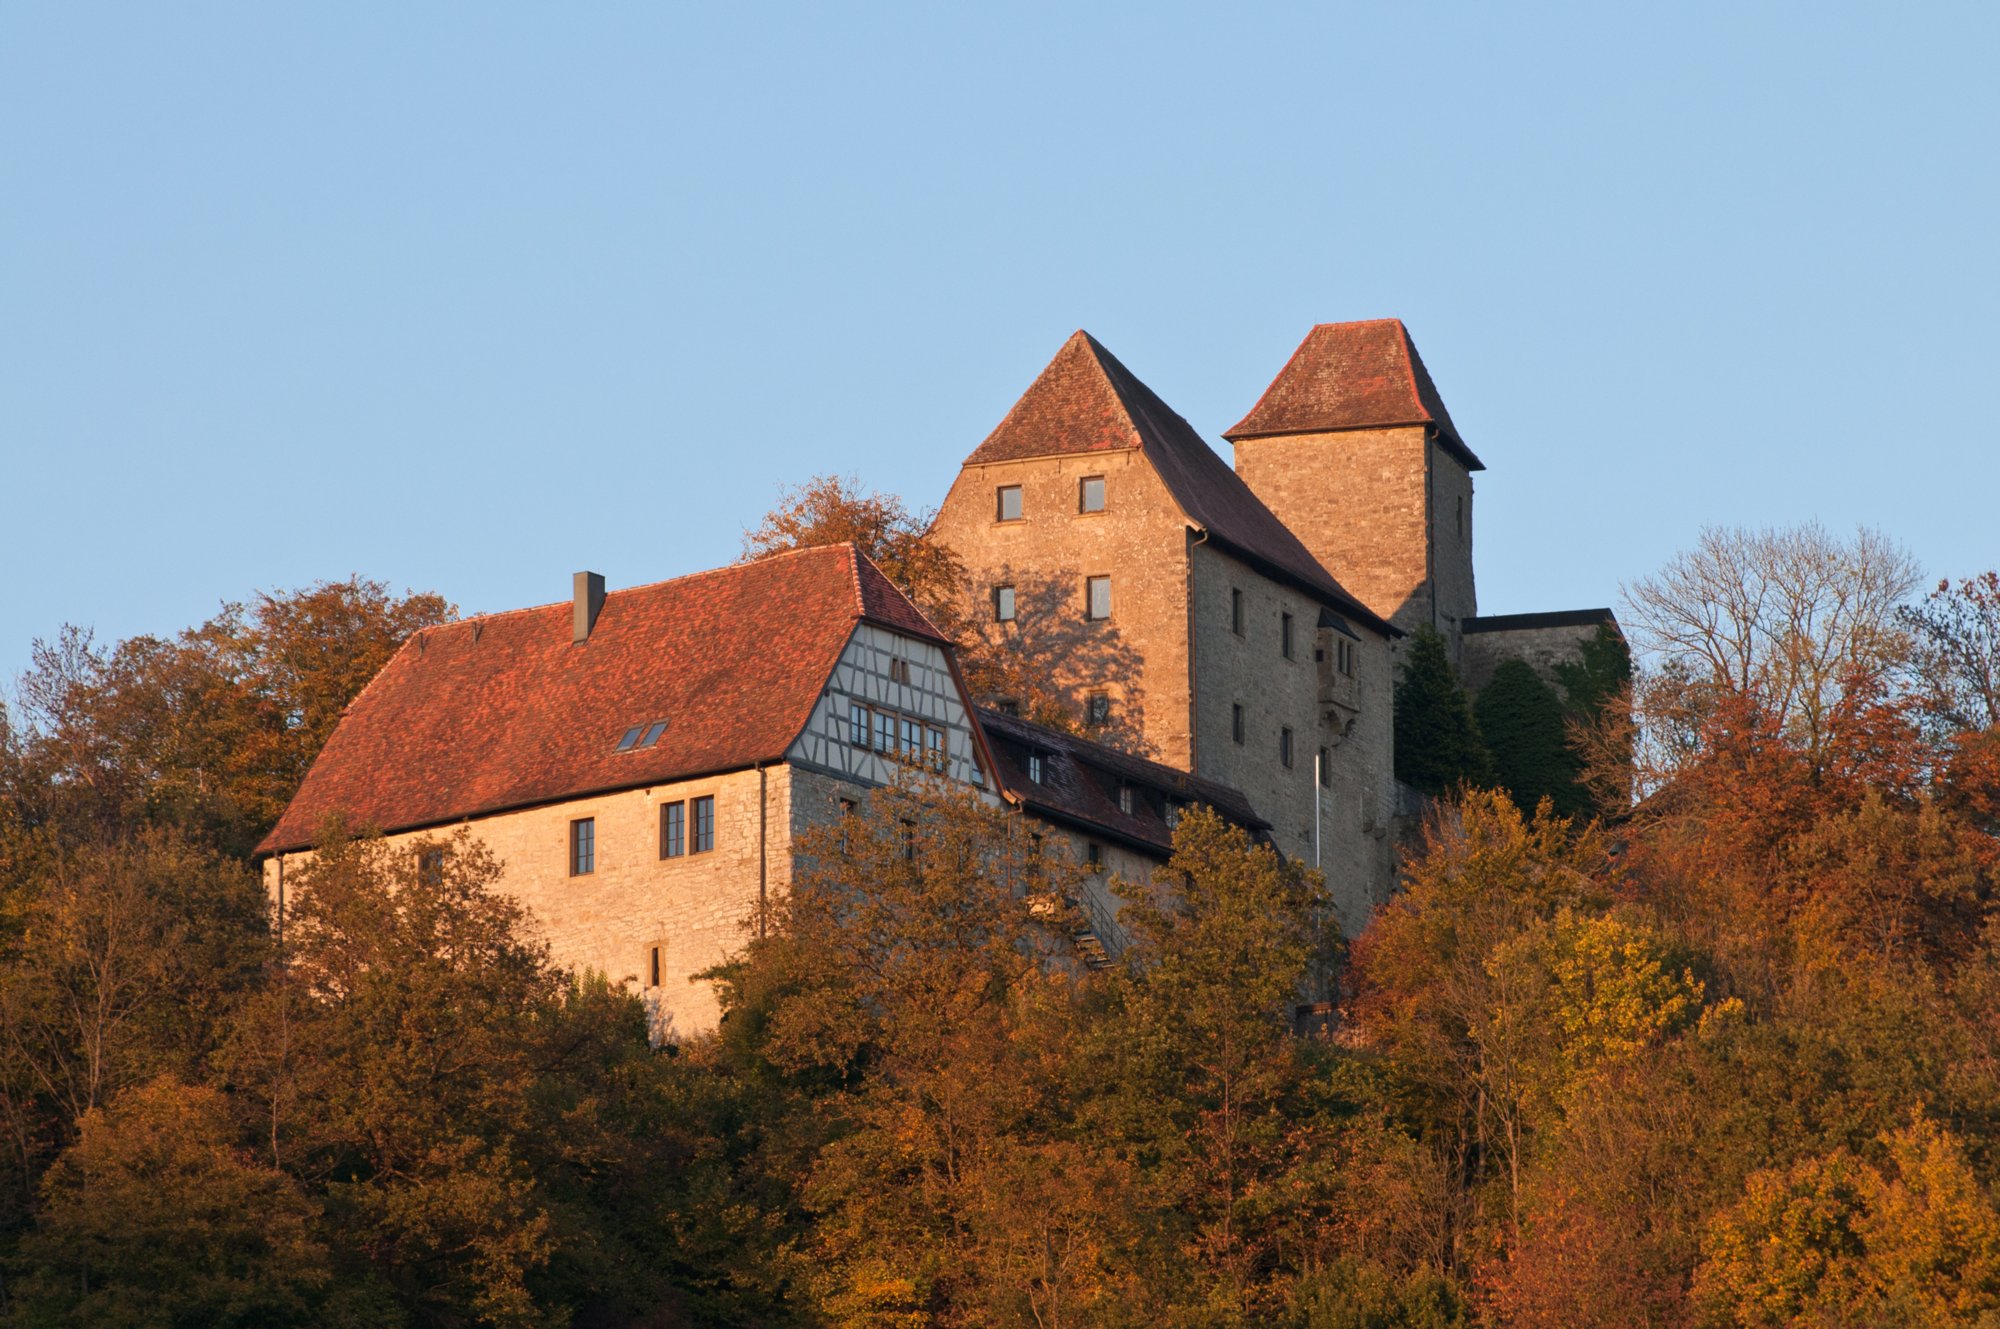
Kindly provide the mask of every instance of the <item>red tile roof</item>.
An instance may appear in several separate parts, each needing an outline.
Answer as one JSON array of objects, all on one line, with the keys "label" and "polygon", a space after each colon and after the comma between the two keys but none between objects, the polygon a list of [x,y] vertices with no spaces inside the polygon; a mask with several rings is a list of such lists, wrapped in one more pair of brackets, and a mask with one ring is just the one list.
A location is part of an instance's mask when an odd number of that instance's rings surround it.
[{"label": "red tile roof", "polygon": [[[264,853],[307,847],[327,815],[342,813],[351,825],[402,831],[507,809],[740,768],[782,758],[805,725],[856,623],[865,620],[942,643],[939,633],[854,545],[803,550],[606,595],[589,640],[572,644],[572,602],[462,620],[414,635],[351,704],[281,820],[259,847]],[[666,732],[649,749],[615,751],[626,729],[665,719]]]},{"label": "red tile roof", "polygon": [[1190,523],[1207,531],[1211,540],[1266,573],[1391,635],[1395,630],[1343,588],[1197,432],[1093,337],[1081,330],[1074,333],[998,426],[966,460],[967,465],[1116,450],[1142,451]]},{"label": "red tile roof", "polygon": [[[1164,800],[1211,806],[1226,818],[1253,831],[1268,831],[1268,823],[1258,817],[1246,798],[1236,789],[994,710],[980,709],[975,713],[986,734],[1002,791],[1037,813],[1165,857],[1171,852],[1171,828],[1166,821]],[[1039,784],[1027,778],[1026,761],[1030,750],[1044,754],[1043,779]],[[1131,814],[1121,810],[1116,796],[1119,784],[1133,785],[1136,795]]]},{"label": "red tile roof", "polygon": [[1231,440],[1281,434],[1309,433],[1415,424],[1435,425],[1441,442],[1471,470],[1485,469],[1460,437],[1404,325],[1397,318],[1316,325],[1249,413],[1224,435]]}]

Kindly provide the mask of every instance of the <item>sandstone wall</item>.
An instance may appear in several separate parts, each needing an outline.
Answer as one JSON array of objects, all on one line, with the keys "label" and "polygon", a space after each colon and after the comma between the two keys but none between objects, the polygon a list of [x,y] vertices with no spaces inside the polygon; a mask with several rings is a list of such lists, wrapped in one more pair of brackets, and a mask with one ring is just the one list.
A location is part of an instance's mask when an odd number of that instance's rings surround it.
[{"label": "sandstone wall", "polygon": [[[1188,649],[1186,521],[1142,454],[1125,451],[965,466],[941,505],[933,530],[964,562],[974,581],[972,611],[982,623],[992,621],[991,589],[999,584],[1015,585],[1020,622],[1007,632],[1023,645],[1082,717],[1087,696],[1102,689],[1122,718],[1135,724],[1156,759],[1187,769],[1192,759]],[[1112,616],[1101,623],[1085,619],[1084,579],[1101,574],[1111,577]],[[1106,510],[1091,515],[1078,512],[1079,482],[1088,475],[1106,478]],[[1005,485],[1021,485],[1024,503],[1021,521],[997,521],[996,490]]]}]

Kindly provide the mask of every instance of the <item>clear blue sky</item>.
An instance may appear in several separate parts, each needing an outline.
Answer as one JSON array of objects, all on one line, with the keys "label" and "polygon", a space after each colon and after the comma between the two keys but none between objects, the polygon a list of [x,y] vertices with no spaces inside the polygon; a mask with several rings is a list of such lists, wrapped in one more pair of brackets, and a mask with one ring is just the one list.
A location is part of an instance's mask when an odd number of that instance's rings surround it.
[{"label": "clear blue sky", "polygon": [[1998,20],[1993,5],[930,5],[115,5],[10,2],[0,23],[0,676],[67,619],[113,638],[196,623],[226,598],[358,572],[488,611],[563,598],[577,567],[626,586],[728,561],[781,483],[836,469],[926,506],[1072,329],[1086,326],[1217,444],[1316,320],[1403,317],[1486,472],[1479,477],[1479,601],[1491,613],[1601,604],[1691,540],[1701,523],[1872,522],[1904,540],[1934,575],[2000,564],[1988,391],[2000,351]]}]

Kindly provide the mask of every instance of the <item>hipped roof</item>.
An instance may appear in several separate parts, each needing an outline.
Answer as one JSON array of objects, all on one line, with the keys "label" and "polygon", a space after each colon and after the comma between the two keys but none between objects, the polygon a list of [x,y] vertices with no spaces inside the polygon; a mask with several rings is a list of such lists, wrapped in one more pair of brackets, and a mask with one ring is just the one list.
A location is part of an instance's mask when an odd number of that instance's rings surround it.
[{"label": "hipped roof", "polygon": [[[284,815],[258,848],[264,853],[309,847],[327,817],[338,814],[356,829],[409,830],[509,809],[732,770],[782,759],[804,727],[856,624],[865,621],[942,643],[937,630],[854,545],[844,544],[803,550],[608,594],[587,641],[572,642],[572,601],[478,617],[424,630],[406,642],[348,708]],[[668,726],[654,745],[622,753],[616,747],[626,730],[664,720]]]}]

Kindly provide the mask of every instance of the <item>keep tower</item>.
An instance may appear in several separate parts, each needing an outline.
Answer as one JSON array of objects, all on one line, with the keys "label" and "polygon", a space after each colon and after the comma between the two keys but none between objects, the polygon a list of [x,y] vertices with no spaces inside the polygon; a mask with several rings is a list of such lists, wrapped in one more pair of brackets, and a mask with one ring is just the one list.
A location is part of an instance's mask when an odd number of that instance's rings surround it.
[{"label": "keep tower", "polygon": [[1380,617],[1407,631],[1430,625],[1444,636],[1456,660],[1464,624],[1477,613],[1472,551],[1473,473],[1485,467],[1460,436],[1401,320],[1384,319],[1316,325],[1247,415],[1224,434],[1234,445],[1236,472],[1339,581]]}]

